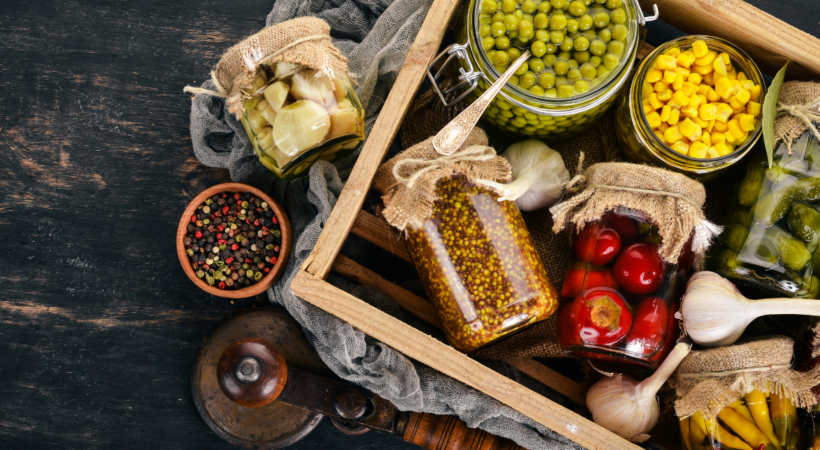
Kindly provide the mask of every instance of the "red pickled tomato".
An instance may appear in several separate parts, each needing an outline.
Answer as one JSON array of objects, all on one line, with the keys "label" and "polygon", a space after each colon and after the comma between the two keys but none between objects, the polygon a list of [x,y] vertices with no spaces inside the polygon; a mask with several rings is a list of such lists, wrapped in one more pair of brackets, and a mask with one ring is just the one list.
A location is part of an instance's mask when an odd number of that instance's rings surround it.
[{"label": "red pickled tomato", "polygon": [[623,250],[615,263],[613,270],[614,277],[621,287],[634,294],[642,295],[656,291],[662,283],[665,273],[665,266],[658,253],[656,246],[648,243],[635,243]]},{"label": "red pickled tomato", "polygon": [[578,336],[585,343],[595,345],[611,346],[622,340],[631,327],[632,317],[627,304],[618,292],[611,289],[604,288],[587,291],[584,296],[578,296],[570,306],[569,314],[565,323],[570,327],[573,336]]},{"label": "red pickled tomato", "polygon": [[604,215],[602,222],[616,231],[621,239],[623,245],[627,245],[636,241],[638,237],[638,231],[634,221],[631,217],[619,214],[613,211],[610,211]]},{"label": "red pickled tomato", "polygon": [[[617,289],[618,285],[609,269],[605,268],[592,268],[587,272],[586,268],[570,267],[567,271],[563,283],[561,294],[564,297],[574,298],[586,290],[601,287],[605,287]],[[586,284],[584,277],[586,272]]]},{"label": "red pickled tomato", "polygon": [[605,227],[597,224],[591,224],[586,226],[577,237],[574,243],[574,250],[576,255],[581,261],[590,263],[596,265],[603,265],[612,261],[621,249],[621,240],[618,234],[614,229]]},{"label": "red pickled tomato", "polygon": [[660,350],[664,343],[669,327],[669,308],[666,302],[662,298],[656,297],[647,297],[640,304],[633,318],[633,322],[632,327],[626,337],[626,350],[630,352],[641,354],[645,356],[649,356]]}]

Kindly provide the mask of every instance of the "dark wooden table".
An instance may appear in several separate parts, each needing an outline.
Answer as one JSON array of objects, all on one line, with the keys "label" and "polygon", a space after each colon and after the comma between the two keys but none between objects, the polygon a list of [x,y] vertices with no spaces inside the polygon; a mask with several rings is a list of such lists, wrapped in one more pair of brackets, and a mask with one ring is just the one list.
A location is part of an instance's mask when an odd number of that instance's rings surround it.
[{"label": "dark wooden table", "polygon": [[[74,1],[56,2],[4,0],[0,9],[0,231],[0,281],[0,449],[44,448],[231,449],[209,430],[194,409],[189,386],[191,363],[200,340],[218,320],[233,310],[267,301],[263,297],[234,302],[210,296],[196,289],[181,270],[175,253],[174,238],[178,218],[188,201],[205,187],[229,180],[227,172],[203,167],[192,154],[189,130],[189,96],[181,91],[184,85],[202,83],[224,49],[263,26],[271,1]],[[293,449],[411,448],[398,439],[373,432],[357,437],[343,435],[326,422]],[[753,4],[806,31],[817,32],[820,18],[816,2],[809,0],[758,0]],[[680,33],[661,24],[651,24],[649,41],[656,45]]]}]

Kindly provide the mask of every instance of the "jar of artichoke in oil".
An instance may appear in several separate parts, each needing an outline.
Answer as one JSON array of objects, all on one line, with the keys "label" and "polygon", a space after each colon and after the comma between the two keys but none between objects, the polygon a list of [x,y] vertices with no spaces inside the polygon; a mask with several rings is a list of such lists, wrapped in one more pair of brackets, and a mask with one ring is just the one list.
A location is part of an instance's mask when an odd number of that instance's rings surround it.
[{"label": "jar of artichoke in oil", "polygon": [[551,316],[558,307],[558,296],[549,279],[521,214],[513,201],[501,201],[494,191],[476,183],[461,173],[439,179],[435,187],[436,199],[432,208],[432,215],[418,226],[408,226],[408,248],[429,298],[436,310],[449,343],[458,350],[469,353],[497,339]]},{"label": "jar of artichoke in oil", "polygon": [[515,74],[490,104],[482,117],[484,121],[509,134],[551,139],[560,139],[582,132],[610,107],[626,84],[638,45],[638,26],[646,21],[634,0],[472,0],[462,13],[457,31],[457,43],[445,52],[461,58],[461,85],[470,85],[466,98],[473,102],[506,71],[507,67],[529,48],[533,55]]}]

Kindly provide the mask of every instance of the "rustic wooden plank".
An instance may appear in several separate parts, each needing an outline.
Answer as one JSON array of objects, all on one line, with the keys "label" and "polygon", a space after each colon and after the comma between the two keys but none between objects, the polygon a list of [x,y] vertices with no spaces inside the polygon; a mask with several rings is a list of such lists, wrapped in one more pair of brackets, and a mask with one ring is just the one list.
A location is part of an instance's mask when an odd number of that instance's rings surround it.
[{"label": "rustic wooden plank", "polygon": [[485,393],[529,417],[537,422],[586,448],[619,450],[624,449],[636,450],[640,448],[585,418],[551,401],[497,373],[449,346],[410,326],[384,313],[342,290],[301,270],[292,281],[291,288],[296,295],[349,323],[370,336],[388,343],[398,351],[451,377]]},{"label": "rustic wooden plank", "polygon": [[356,217],[351,233],[358,236],[379,247],[389,252],[395,256],[405,261],[412,263],[409,253],[406,247],[405,240],[401,238],[397,230],[389,225],[382,219],[361,209]]},{"label": "rustic wooden plank", "polygon": [[302,265],[302,269],[321,279],[326,277],[347,236],[351,229],[375,174],[395,136],[410,104],[415,99],[415,95],[425,76],[427,67],[437,52],[443,38],[443,33],[459,4],[459,0],[435,0],[432,5],[393,87],[365,144],[338,200],[313,251]]},{"label": "rustic wooden plank", "polygon": [[820,75],[820,40],[776,18],[741,0],[638,0],[644,11],[651,11],[652,5],[657,3],[660,13],[660,19],[688,33],[714,35],[728,40],[737,45],[749,54],[765,73],[773,76],[789,59],[788,79],[796,78],[806,80],[817,79]]},{"label": "rustic wooden plank", "polygon": [[533,359],[528,357],[518,358],[505,360],[503,361],[517,368],[523,373],[553,389],[569,398],[580,406],[585,406],[585,400],[587,389],[583,386]]}]

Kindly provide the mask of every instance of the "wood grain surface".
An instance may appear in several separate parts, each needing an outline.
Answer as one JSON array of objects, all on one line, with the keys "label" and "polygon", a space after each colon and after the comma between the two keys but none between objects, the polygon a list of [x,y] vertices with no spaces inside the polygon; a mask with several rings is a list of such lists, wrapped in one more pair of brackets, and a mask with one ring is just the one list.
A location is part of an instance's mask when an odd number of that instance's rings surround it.
[{"label": "wood grain surface", "polygon": [[[0,281],[0,449],[231,449],[209,430],[197,414],[190,393],[189,377],[196,348],[210,328],[231,311],[268,300],[263,297],[232,302],[200,292],[185,276],[175,254],[174,236],[180,212],[199,191],[230,179],[227,172],[201,166],[192,153],[189,130],[190,96],[181,92],[184,85],[202,83],[223,50],[262,27],[272,1],[248,0],[243,2],[205,1],[112,0],[47,2],[5,0],[0,8],[0,189]],[[292,449],[411,449],[400,438],[371,432],[360,436],[342,435],[328,421]],[[820,26],[820,9],[811,0],[757,0],[749,3],[811,34]],[[654,46],[681,34],[662,23],[650,23],[648,41]],[[373,258],[390,256],[374,248]]]}]

